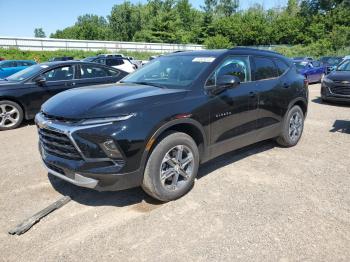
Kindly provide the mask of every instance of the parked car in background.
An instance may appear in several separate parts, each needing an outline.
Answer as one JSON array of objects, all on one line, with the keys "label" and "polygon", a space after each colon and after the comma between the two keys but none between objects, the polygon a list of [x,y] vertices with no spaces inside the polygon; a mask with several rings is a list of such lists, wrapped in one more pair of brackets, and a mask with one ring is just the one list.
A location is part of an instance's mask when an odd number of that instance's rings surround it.
[{"label": "parked car in background", "polygon": [[1,58],[0,56],[0,61],[2,61],[6,59],[2,57]]},{"label": "parked car in background", "polygon": [[315,60],[311,57],[294,57],[291,59],[295,60],[302,61],[311,61]]},{"label": "parked car in background", "polygon": [[122,80],[120,84],[90,88],[73,89],[59,94],[47,101],[36,118],[40,139],[40,150],[43,161],[49,173],[76,185],[99,190],[120,190],[141,185],[146,192],[153,197],[162,201],[168,201],[176,199],[187,193],[192,187],[196,178],[199,164],[207,161],[225,153],[262,140],[276,138],[280,145],[290,147],[296,145],[301,137],[308,105],[308,88],[304,77],[299,74],[290,60],[278,53],[247,48],[234,48],[230,50],[209,50],[175,53],[159,57]]},{"label": "parked car in background", "polygon": [[321,81],[325,75],[326,71],[325,67],[321,66],[319,62],[310,61],[302,60],[294,60],[293,62],[295,65],[299,73],[305,76],[309,83],[316,83],[321,82]]},{"label": "parked car in background", "polygon": [[3,60],[5,61],[0,61],[0,79],[5,78],[32,65],[36,64],[36,62],[35,61],[27,60]]},{"label": "parked car in background", "polygon": [[67,61],[74,60],[74,57],[66,56],[62,56],[64,57],[54,57],[50,59],[49,58],[49,62],[60,61]]},{"label": "parked car in background", "polygon": [[339,64],[337,68],[328,75],[324,77],[321,86],[321,96],[322,100],[327,101],[333,101],[350,102],[350,60],[346,60]]},{"label": "parked car in background", "polygon": [[[65,61],[63,62],[50,62],[31,66],[6,78],[0,82],[0,130],[12,129],[19,126],[23,119],[32,119],[39,110],[43,102],[58,93],[69,89],[84,86],[100,84],[115,83],[128,74],[123,71],[102,65],[75,61]],[[73,105],[75,100],[71,100]]]},{"label": "parked car in background", "polygon": [[131,62],[128,58],[122,57],[119,55],[111,55],[107,54],[109,55],[99,55],[97,56],[84,58],[82,61],[86,61],[90,62],[97,63],[113,67],[124,71],[130,73],[136,70],[137,66],[132,63]]},{"label": "parked car in background", "polygon": [[326,69],[326,74],[328,74],[332,71],[336,69],[336,68],[343,60],[343,58],[342,57],[330,56],[324,56],[326,57],[321,57],[319,61],[321,62],[322,66],[324,66]]},{"label": "parked car in background", "polygon": [[350,55],[343,57],[343,61],[346,60],[350,60]]}]

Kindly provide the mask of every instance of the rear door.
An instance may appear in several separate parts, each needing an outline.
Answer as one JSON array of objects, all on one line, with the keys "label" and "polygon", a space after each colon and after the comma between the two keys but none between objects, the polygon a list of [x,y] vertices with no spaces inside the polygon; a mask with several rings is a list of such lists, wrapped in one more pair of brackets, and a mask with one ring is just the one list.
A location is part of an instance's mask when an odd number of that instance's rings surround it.
[{"label": "rear door", "polygon": [[278,130],[279,125],[282,120],[281,116],[284,106],[284,102],[283,98],[290,87],[288,82],[284,80],[282,76],[288,69],[288,65],[280,65],[281,69],[279,70],[277,66],[277,62],[283,62],[270,57],[258,56],[254,56],[252,61],[253,73],[253,77],[258,95],[258,107],[257,128],[258,132],[257,135],[262,139]]}]

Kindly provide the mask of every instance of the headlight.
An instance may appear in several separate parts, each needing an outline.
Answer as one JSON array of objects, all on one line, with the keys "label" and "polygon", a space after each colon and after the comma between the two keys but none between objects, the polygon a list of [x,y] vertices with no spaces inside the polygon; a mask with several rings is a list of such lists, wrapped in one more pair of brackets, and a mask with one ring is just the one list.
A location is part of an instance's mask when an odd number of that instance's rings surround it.
[{"label": "headlight", "polygon": [[79,124],[86,125],[105,124],[108,123],[117,122],[126,120],[134,116],[135,114],[133,113],[131,114],[118,116],[116,117],[99,118],[89,119],[84,120]]},{"label": "headlight", "polygon": [[328,83],[333,83],[333,80],[329,79],[326,75],[323,79],[323,82]]}]

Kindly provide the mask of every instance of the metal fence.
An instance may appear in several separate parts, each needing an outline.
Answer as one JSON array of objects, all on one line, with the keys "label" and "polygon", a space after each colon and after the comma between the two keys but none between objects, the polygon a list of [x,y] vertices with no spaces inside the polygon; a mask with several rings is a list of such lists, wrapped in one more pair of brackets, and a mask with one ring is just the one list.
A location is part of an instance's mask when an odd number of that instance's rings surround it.
[{"label": "metal fence", "polygon": [[33,38],[11,37],[4,37],[0,36],[0,48],[16,48],[21,50],[44,51],[51,51],[63,49],[64,50],[79,50],[92,51],[105,50],[109,52],[122,51],[131,51],[154,52],[160,52],[164,53],[169,52],[189,50],[201,50],[205,48],[201,45],[191,44],[176,44],[156,43],[134,42],[106,41],[78,40],[43,38]]}]

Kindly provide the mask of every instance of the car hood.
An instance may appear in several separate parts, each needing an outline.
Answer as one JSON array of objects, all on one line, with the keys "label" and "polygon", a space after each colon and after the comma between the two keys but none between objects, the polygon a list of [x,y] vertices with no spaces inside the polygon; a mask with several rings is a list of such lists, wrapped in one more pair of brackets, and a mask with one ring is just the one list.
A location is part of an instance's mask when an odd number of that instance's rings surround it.
[{"label": "car hood", "polygon": [[122,84],[111,84],[107,85],[102,85],[80,88],[72,89],[58,94],[50,99],[42,105],[42,112],[50,116],[71,119],[83,119],[116,116],[120,114],[127,114],[136,112],[162,103],[166,104],[184,97],[190,91],[182,89],[172,89],[155,87],[146,85]]},{"label": "car hood", "polygon": [[350,81],[350,71],[335,71],[331,72],[328,76],[327,74],[327,78],[328,78],[334,81]]}]

